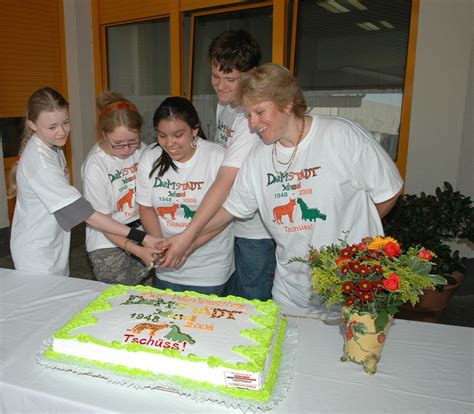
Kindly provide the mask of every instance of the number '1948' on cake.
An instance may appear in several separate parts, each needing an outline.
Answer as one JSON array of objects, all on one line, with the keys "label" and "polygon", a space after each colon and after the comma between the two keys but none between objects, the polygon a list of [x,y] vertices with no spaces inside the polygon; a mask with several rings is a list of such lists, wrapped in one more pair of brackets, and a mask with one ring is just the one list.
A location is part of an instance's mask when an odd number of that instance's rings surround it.
[{"label": "number '1948' on cake", "polygon": [[233,297],[224,298],[199,294],[192,292],[178,293],[140,286],[133,287],[117,285],[108,288],[96,299],[71,319],[65,326],[54,333],[51,347],[45,351],[46,358],[75,363],[87,362],[134,378],[170,380],[183,389],[218,391],[239,398],[261,401],[269,400],[276,380],[281,356],[281,348],[287,322],[281,315],[279,307],[271,300],[264,302]]}]

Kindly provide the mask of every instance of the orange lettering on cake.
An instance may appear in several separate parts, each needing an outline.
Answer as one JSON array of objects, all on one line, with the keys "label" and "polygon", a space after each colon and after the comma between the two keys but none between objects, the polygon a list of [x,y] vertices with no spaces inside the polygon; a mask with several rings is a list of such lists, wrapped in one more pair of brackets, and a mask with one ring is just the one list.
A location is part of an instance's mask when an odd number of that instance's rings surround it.
[{"label": "orange lettering on cake", "polygon": [[214,329],[214,325],[210,324],[204,324],[189,322],[186,323],[185,328],[195,329],[202,330],[213,331]]}]

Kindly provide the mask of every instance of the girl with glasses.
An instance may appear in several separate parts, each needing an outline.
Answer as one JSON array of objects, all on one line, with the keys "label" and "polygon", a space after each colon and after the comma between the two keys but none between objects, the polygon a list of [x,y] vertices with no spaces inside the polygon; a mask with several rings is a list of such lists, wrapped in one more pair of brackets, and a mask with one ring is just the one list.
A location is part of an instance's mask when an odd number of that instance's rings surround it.
[{"label": "girl with glasses", "polygon": [[[141,228],[136,201],[136,176],[138,160],[144,148],[140,140],[142,117],[135,105],[118,93],[105,91],[98,99],[97,104],[100,115],[98,127],[98,132],[101,138],[90,151],[82,166],[82,175],[84,196],[95,209],[132,228]],[[86,226],[86,248],[93,267],[94,274],[97,279],[106,283],[117,283],[134,286],[140,282],[139,275],[144,266],[153,260],[154,249],[141,246],[131,241],[100,230],[92,226]]]}]

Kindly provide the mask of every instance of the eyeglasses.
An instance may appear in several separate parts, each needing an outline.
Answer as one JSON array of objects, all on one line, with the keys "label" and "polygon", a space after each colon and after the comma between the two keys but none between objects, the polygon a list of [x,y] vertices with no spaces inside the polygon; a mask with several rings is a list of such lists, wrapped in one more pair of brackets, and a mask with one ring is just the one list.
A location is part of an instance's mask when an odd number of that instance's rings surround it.
[{"label": "eyeglasses", "polygon": [[139,146],[141,142],[140,139],[139,139],[135,141],[129,141],[128,143],[124,144],[112,144],[112,143],[108,137],[104,134],[110,145],[113,149],[123,149],[127,147],[129,147],[131,148]]}]

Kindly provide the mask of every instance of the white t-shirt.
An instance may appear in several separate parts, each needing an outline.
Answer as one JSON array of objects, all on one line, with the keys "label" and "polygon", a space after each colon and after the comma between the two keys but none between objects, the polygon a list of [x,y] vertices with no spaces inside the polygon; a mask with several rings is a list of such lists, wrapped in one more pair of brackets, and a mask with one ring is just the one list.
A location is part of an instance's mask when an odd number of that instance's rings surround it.
[{"label": "white t-shirt", "polygon": [[63,276],[69,276],[69,268],[68,264],[70,243],[70,232],[63,231],[53,214],[82,197],[79,191],[69,184],[69,172],[62,148],[51,148],[46,144],[35,134],[29,140],[21,156],[16,175],[17,185],[17,197],[12,227],[10,247],[15,269],[19,270]]},{"label": "white t-shirt", "polygon": [[[136,182],[136,176],[138,161],[145,147],[143,143],[128,159],[121,159],[108,154],[100,148],[100,143],[96,143],[89,153],[82,165],[81,172],[84,198],[88,200],[96,211],[109,215],[118,222],[125,224],[129,223],[139,218],[138,207],[135,200]],[[86,231],[86,248],[88,252],[99,249],[116,247],[117,246],[104,236],[103,232],[87,224]]]},{"label": "white t-shirt", "polygon": [[[232,108],[230,104],[223,105],[219,102],[217,106],[216,116],[217,124],[215,141],[226,149],[226,154],[222,166],[231,167],[240,169],[252,150],[255,144],[261,141],[259,136],[250,130],[247,120],[241,107]],[[253,217],[246,219],[238,220],[234,220],[234,232],[236,237],[252,239],[270,239],[271,237],[264,225],[258,211]]]},{"label": "white t-shirt", "polygon": [[[225,152],[219,145],[202,139],[198,139],[198,148],[191,159],[183,163],[175,162],[178,172],[171,168],[160,178],[156,170],[150,179],[149,174],[155,161],[160,157],[162,151],[161,147],[152,145],[145,151],[140,159],[137,177],[137,202],[143,206],[154,207],[157,214],[163,236],[167,238],[180,233],[187,227],[207,191],[215,179],[224,156]],[[217,286],[225,283],[234,270],[233,255],[233,230],[231,225],[214,238],[202,246],[190,255],[184,265],[178,269],[157,269],[157,274],[160,279],[174,283],[197,286]]]},{"label": "white t-shirt", "polygon": [[[357,242],[365,236],[383,235],[382,224],[374,204],[389,200],[401,189],[403,182],[394,163],[369,132],[358,125],[342,118],[314,116],[308,134],[300,144],[293,163],[288,173],[281,175],[275,172],[272,162],[272,145],[258,144],[241,170],[224,207],[232,216],[245,218],[251,216],[256,209],[260,210],[263,220],[276,242],[277,265],[272,295],[279,304],[304,313],[325,312],[325,305],[320,305],[316,297],[311,301],[312,292],[310,285],[310,270],[307,265],[299,262],[288,263],[292,257],[305,257],[310,245],[318,247],[335,243],[344,238],[344,232],[348,232],[348,243]],[[294,148],[286,148],[277,143],[277,156],[280,161],[288,161]],[[275,161],[276,166],[287,168]]]}]

